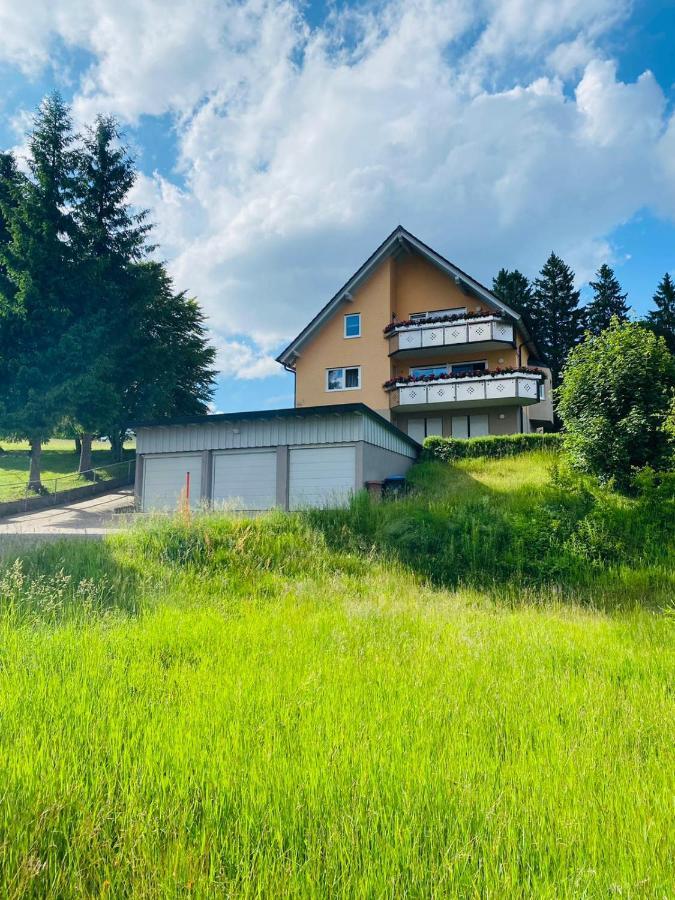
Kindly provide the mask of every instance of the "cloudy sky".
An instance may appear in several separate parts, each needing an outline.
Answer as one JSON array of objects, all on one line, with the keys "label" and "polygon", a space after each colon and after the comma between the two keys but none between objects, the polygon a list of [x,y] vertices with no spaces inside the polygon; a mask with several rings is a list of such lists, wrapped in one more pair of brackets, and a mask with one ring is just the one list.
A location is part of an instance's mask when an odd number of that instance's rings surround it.
[{"label": "cloudy sky", "polygon": [[113,112],[121,120],[142,172],[134,201],[151,209],[160,245],[178,286],[196,294],[209,314],[222,372],[215,404],[223,411],[292,405],[292,380],[273,362],[273,357],[399,222],[484,282],[504,265],[534,276],[552,248],[574,266],[581,287],[603,260],[613,264],[638,314],[646,310],[656,284],[666,270],[675,271],[675,4],[670,0],[388,0],[375,3],[301,3],[239,0],[0,0],[0,146],[21,148],[34,106],[54,86],[72,103],[77,122],[90,121],[97,112]]}]

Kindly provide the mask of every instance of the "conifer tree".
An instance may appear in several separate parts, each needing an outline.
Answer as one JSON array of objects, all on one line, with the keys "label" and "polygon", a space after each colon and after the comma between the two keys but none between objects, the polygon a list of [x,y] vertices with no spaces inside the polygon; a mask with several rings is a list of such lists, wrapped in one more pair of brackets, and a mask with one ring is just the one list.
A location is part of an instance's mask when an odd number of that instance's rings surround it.
[{"label": "conifer tree", "polygon": [[539,348],[551,370],[553,387],[559,386],[564,365],[569,352],[581,339],[583,335],[582,311],[579,307],[580,292],[574,288],[574,273],[559,256],[552,252],[547,260],[534,284],[533,299],[533,315],[538,325],[537,336]]},{"label": "conifer tree", "polygon": [[593,298],[584,310],[585,329],[596,335],[608,328],[614,316],[621,322],[628,321],[629,313],[629,307],[626,302],[627,293],[622,292],[620,284],[611,267],[603,263],[596,274],[597,281],[591,281],[590,285],[594,293]]},{"label": "conifer tree", "polygon": [[653,297],[653,301],[656,308],[648,313],[644,323],[656,333],[662,336],[665,340],[670,352],[675,354],[675,283],[669,273],[665,273]]},{"label": "conifer tree", "polygon": [[57,92],[43,100],[35,117],[28,145],[28,177],[17,175],[11,163],[4,162],[2,176],[2,225],[9,237],[0,247],[4,279],[0,291],[0,355],[5,356],[6,378],[1,387],[3,402],[0,429],[1,433],[29,440],[31,449],[29,488],[42,491],[40,467],[42,445],[63,417],[58,400],[65,392],[65,382],[69,377],[61,356],[61,337],[73,319],[80,300],[75,284],[73,246],[76,228],[70,209],[73,183],[73,135],[69,110]]},{"label": "conifer tree", "polygon": [[98,117],[94,127],[86,132],[78,157],[74,215],[78,226],[78,246],[88,304],[82,320],[72,331],[72,352],[76,354],[79,346],[86,345],[85,366],[80,366],[78,388],[71,401],[70,415],[82,430],[81,471],[90,467],[91,434],[103,431],[110,437],[115,459],[121,459],[123,437],[130,421],[171,415],[205,413],[213,390],[215,352],[209,345],[203,316],[196,302],[175,291],[163,265],[148,261],[150,227],[146,211],[134,212],[127,198],[136,178],[135,164],[121,142],[118,124],[113,118]]},{"label": "conifer tree", "polygon": [[[126,342],[129,332],[129,296],[132,291],[133,267],[151,249],[145,241],[151,227],[146,221],[147,211],[134,212],[127,199],[136,178],[134,163],[120,140],[119,126],[114,118],[98,116],[93,127],[87,128],[75,156],[74,217],[78,227],[76,248],[80,262],[81,292],[85,301],[80,319],[74,324],[69,336],[72,368],[77,372],[77,383],[70,396],[69,416],[80,432],[80,473],[90,471],[92,462],[91,447],[94,432],[109,431],[119,397],[117,385],[119,373],[115,371],[116,360],[123,354],[116,353],[116,345]],[[116,445],[116,456],[121,456]]]},{"label": "conifer tree", "polygon": [[532,287],[528,278],[518,270],[508,270],[503,267],[493,279],[493,293],[506,305],[522,316],[525,325],[534,341],[538,345],[538,332],[539,326],[533,296]]}]

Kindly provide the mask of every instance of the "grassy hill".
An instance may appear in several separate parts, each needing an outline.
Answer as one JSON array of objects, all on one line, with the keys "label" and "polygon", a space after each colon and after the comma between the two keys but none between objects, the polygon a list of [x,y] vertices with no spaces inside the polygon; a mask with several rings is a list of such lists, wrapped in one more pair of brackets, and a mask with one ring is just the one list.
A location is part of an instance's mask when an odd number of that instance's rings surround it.
[{"label": "grassy hill", "polygon": [[[86,483],[84,479],[77,476],[79,457],[74,448],[74,441],[70,440],[53,439],[44,445],[42,456],[42,481],[45,488],[50,492],[76,486],[80,483]],[[24,497],[29,473],[29,446],[27,442],[16,442],[0,441],[0,502]],[[93,467],[111,467],[109,473],[112,478],[119,469],[113,468],[113,456],[108,442],[95,441],[92,446],[92,457]]]},{"label": "grassy hill", "polygon": [[640,498],[626,499],[551,471],[553,458],[535,454],[507,460],[420,465],[412,475],[417,492],[402,502],[373,505],[359,497],[350,510],[266,516],[253,521],[217,516],[194,520],[150,521],[136,531],[104,542],[45,545],[17,562],[7,552],[0,577],[0,895],[7,896],[282,896],[664,897],[672,892],[672,683],[673,509],[665,488],[647,484]]}]

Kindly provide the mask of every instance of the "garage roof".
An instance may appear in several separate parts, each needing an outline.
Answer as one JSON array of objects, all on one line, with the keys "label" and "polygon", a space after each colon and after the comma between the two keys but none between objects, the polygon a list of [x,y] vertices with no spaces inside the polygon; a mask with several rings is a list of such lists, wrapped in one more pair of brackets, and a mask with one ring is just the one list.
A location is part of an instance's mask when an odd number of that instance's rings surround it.
[{"label": "garage roof", "polygon": [[262,410],[170,418],[136,422],[129,425],[133,429],[156,427],[163,427],[216,424],[228,421],[245,421],[284,418],[300,418],[316,416],[355,414],[366,416],[416,449],[420,449],[420,445],[408,435],[363,403],[351,403],[349,404],[337,404],[308,407],[285,408],[273,410]]}]

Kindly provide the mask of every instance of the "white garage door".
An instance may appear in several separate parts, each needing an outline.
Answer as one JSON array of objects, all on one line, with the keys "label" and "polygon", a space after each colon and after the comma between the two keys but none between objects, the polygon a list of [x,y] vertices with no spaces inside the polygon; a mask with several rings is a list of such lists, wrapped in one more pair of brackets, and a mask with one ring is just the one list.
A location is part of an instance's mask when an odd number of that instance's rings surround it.
[{"label": "white garage door", "polygon": [[276,506],[276,451],[252,452],[248,451],[219,454],[214,456],[213,491],[213,504],[225,504],[234,510],[265,510]]},{"label": "white garage door", "polygon": [[345,505],[349,497],[355,491],[356,465],[355,447],[319,447],[321,448],[291,449],[289,455],[289,505],[291,510],[305,507],[334,506]]},{"label": "white garage door", "polygon": [[202,463],[201,455],[178,454],[145,459],[143,474],[143,509],[178,510],[182,492],[186,490],[189,472],[190,496],[190,507],[196,507],[200,504]]}]

